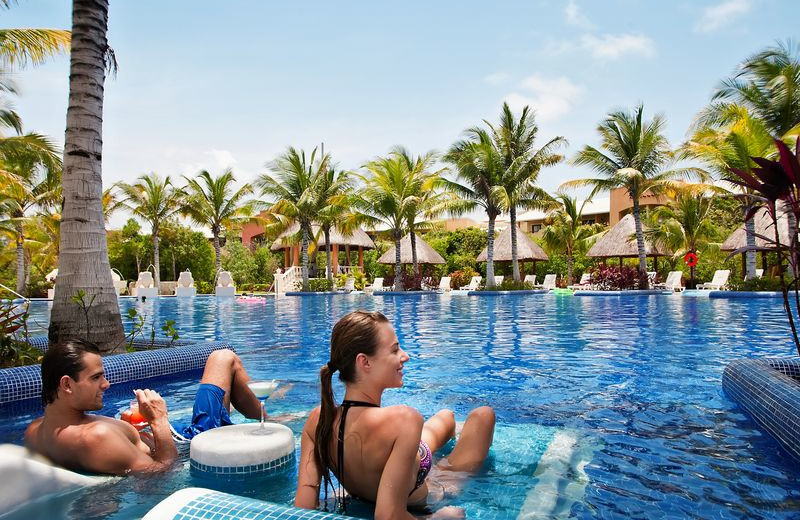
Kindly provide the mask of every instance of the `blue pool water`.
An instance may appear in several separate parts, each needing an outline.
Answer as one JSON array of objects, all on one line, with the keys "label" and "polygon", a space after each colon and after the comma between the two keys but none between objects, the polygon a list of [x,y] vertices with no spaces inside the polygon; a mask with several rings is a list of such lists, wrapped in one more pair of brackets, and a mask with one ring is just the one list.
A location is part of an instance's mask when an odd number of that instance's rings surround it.
[{"label": "blue pool water", "polygon": [[[126,298],[120,302],[123,312],[132,306],[158,324],[174,318],[182,338],[226,340],[234,344],[254,378],[275,378],[293,386],[282,400],[269,401],[270,412],[308,410],[318,401],[316,384],[319,367],[327,360],[329,332],[337,319],[356,308],[382,311],[392,320],[403,348],[410,354],[404,388],[387,392],[384,404],[410,403],[427,416],[444,407],[453,409],[461,420],[472,407],[488,403],[495,407],[499,419],[496,439],[489,467],[446,502],[463,505],[469,518],[796,518],[800,513],[800,468],[722,393],[720,379],[726,363],[734,358],[792,355],[793,349],[780,300],[714,300],[676,296],[582,298],[550,295],[479,297],[458,296],[378,297],[352,295],[327,297],[288,297],[259,304],[201,298],[182,300],[167,297],[142,304]],[[273,481],[231,486],[201,482],[189,474],[187,462],[169,474],[123,482],[86,492],[49,508],[66,518],[136,518],[177,488],[199,485],[286,504],[293,500],[295,473]],[[190,413],[198,373],[177,379],[149,383],[163,394],[176,421]],[[30,403],[1,407],[0,442],[21,442],[24,426],[42,410]],[[102,413],[113,415],[130,400],[129,390],[110,391]],[[46,302],[33,304],[33,323],[46,327],[48,310]],[[301,418],[289,425],[298,433],[303,424]]]}]

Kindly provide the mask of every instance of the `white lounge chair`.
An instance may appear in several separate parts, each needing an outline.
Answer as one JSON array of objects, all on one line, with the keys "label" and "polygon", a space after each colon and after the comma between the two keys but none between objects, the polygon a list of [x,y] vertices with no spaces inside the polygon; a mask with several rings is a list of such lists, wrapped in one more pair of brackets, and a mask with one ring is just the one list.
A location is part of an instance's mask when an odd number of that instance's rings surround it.
[{"label": "white lounge chair", "polygon": [[528,284],[530,284],[534,286],[536,285],[536,275],[534,274],[532,275],[528,274],[530,275],[525,275],[523,282],[523,283]]},{"label": "white lounge chair", "polygon": [[683,272],[681,271],[672,271],[668,273],[665,283],[659,284],[654,284],[652,287],[656,289],[663,289],[673,291],[683,291],[684,289],[681,283]]},{"label": "white lounge chair", "polygon": [[180,273],[175,290],[175,297],[191,297],[196,296],[196,288],[194,284],[194,280],[191,272],[187,269],[186,271]]},{"label": "white lounge chair", "polygon": [[440,284],[439,282],[438,290],[445,292],[447,292],[451,291],[451,277],[447,276],[440,278]]},{"label": "white lounge chair", "polygon": [[656,271],[648,271],[647,274],[648,285],[649,287],[653,287],[656,283],[657,273]]},{"label": "white lounge chair", "polygon": [[364,292],[371,293],[369,292],[384,291],[383,285],[384,277],[376,277],[371,285],[365,286]]},{"label": "white lounge chair", "polygon": [[136,296],[139,298],[150,298],[158,296],[158,289],[154,284],[153,274],[149,271],[143,271],[145,272],[140,272],[134,288],[136,292]]},{"label": "white lounge chair", "polygon": [[111,273],[112,281],[116,291],[116,295],[121,295],[125,290],[127,286],[127,281],[123,280],[120,274],[113,269],[112,268]]},{"label": "white lounge chair", "polygon": [[556,286],[557,274],[547,274],[545,277],[543,282],[540,288],[548,291],[554,289]]},{"label": "white lounge chair", "polygon": [[345,292],[351,292],[355,290],[355,281],[354,277],[347,277],[343,286],[337,289],[338,291]]},{"label": "white lounge chair", "polygon": [[463,286],[458,290],[474,291],[478,289],[482,280],[482,276],[473,276],[470,281],[470,282],[467,286]]},{"label": "white lounge chair", "polygon": [[495,275],[494,278],[494,284],[495,286],[499,286],[503,283],[504,277],[505,276],[499,275]]},{"label": "white lounge chair", "polygon": [[704,290],[726,290],[728,281],[730,274],[730,270],[716,270],[711,282],[703,283],[697,285],[697,289]]},{"label": "white lounge chair", "polygon": [[218,297],[235,297],[235,285],[231,273],[228,271],[220,271],[217,277],[217,285],[215,289],[215,295]]},{"label": "white lounge chair", "polygon": [[575,284],[570,285],[566,288],[574,290],[591,290],[591,272],[584,272],[581,276],[580,280]]},{"label": "white lounge chair", "polygon": [[751,279],[758,279],[762,278],[764,271],[764,269],[760,269],[760,268],[755,270],[755,275],[751,277],[745,276],[744,281],[747,281]]}]

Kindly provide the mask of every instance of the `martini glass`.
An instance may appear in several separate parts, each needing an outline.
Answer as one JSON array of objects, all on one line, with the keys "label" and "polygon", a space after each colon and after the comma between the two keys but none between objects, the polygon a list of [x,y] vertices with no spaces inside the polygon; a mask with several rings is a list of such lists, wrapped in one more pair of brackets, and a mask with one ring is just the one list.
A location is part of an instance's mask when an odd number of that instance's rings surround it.
[{"label": "martini glass", "polygon": [[247,383],[248,386],[254,394],[261,402],[261,410],[260,427],[252,431],[251,434],[256,435],[267,435],[272,433],[272,431],[267,429],[264,424],[266,415],[265,404],[270,395],[278,386],[278,382],[274,380],[267,380],[263,381],[251,381]]}]

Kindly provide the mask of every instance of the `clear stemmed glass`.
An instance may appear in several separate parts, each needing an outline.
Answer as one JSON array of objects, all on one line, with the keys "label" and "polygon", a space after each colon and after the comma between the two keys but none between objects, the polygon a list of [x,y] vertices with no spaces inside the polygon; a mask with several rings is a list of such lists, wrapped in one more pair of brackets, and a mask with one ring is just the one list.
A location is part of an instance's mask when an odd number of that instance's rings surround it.
[{"label": "clear stemmed glass", "polygon": [[266,381],[251,381],[247,383],[250,389],[261,402],[261,410],[260,427],[252,431],[251,434],[256,435],[267,435],[273,432],[264,426],[266,414],[265,403],[271,394],[278,386],[278,382],[274,380],[268,380]]}]

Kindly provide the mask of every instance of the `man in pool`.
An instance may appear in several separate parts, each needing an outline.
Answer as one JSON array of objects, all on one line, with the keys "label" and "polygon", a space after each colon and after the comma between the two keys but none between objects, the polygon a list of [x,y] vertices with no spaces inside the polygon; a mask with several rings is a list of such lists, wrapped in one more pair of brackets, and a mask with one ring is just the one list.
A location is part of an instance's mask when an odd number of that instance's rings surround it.
[{"label": "man in pool", "polygon": [[[159,472],[169,469],[177,454],[165,402],[157,392],[147,389],[135,391],[140,413],[149,424],[152,434],[138,431],[128,422],[85,412],[100,410],[103,406],[103,395],[110,385],[104,374],[102,359],[92,345],[79,341],[70,341],[52,347],[45,354],[42,363],[42,398],[45,408],[43,417],[34,420],[25,432],[25,443],[32,450],[45,456],[55,463],[71,470],[118,475]],[[230,349],[212,351],[207,360],[195,400],[191,425],[182,430],[182,435],[188,439],[203,431],[231,423],[229,413],[231,404],[248,418],[257,419],[261,417],[261,403],[247,385],[250,378],[237,355]]]}]

